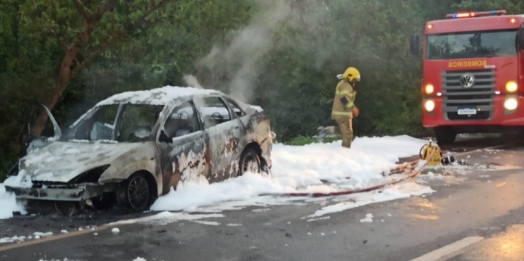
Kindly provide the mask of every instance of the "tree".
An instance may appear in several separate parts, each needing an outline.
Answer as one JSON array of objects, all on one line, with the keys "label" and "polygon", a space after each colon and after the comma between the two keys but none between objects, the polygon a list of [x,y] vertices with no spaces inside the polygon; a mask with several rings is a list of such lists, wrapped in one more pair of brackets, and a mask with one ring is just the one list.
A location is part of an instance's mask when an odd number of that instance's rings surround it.
[{"label": "tree", "polygon": [[[53,88],[45,104],[51,111],[55,107],[72,78],[76,76],[81,70],[90,64],[92,60],[104,52],[115,48],[136,38],[144,29],[166,18],[171,17],[170,9],[164,8],[161,13],[157,11],[171,3],[177,0],[134,1],[118,0],[106,0],[97,6],[93,4],[87,6],[79,0],[72,0],[77,13],[67,12],[61,13],[66,4],[59,1],[50,5],[47,10],[42,11],[36,10],[39,14],[43,23],[47,25],[63,48],[64,53]],[[39,135],[45,127],[48,115],[42,110],[33,129],[33,135]],[[71,24],[76,25],[82,24],[82,29],[68,26]],[[111,17],[108,12],[112,13]]]},{"label": "tree", "polygon": [[[185,75],[195,75],[203,87],[219,89],[243,98],[248,102],[263,106],[271,115],[272,128],[278,135],[279,142],[289,140],[299,135],[314,135],[318,126],[330,124],[331,99],[337,82],[336,75],[352,64],[361,70],[364,79],[357,86],[357,105],[362,110],[354,125],[356,135],[380,135],[407,134],[421,130],[420,101],[421,58],[409,55],[409,37],[414,31],[421,33],[427,20],[444,19],[445,14],[463,10],[482,11],[504,9],[516,15],[524,10],[524,1],[512,0],[371,0],[367,1],[343,0],[111,0],[2,0],[0,4],[0,95],[0,167],[1,173],[12,166],[19,150],[25,117],[24,108],[27,100],[47,104],[59,122],[67,125],[99,100],[118,92],[148,89],[166,85],[189,85],[184,80]],[[39,125],[33,127],[33,134],[41,134],[48,115],[28,110],[33,118],[38,118]]]},{"label": "tree", "polygon": [[477,11],[483,11],[498,10],[503,9],[507,10],[508,14],[520,14],[524,13],[524,2],[519,0],[503,0],[489,1],[485,0],[481,1],[473,0],[455,0],[453,5],[452,3],[452,7],[458,10]]}]

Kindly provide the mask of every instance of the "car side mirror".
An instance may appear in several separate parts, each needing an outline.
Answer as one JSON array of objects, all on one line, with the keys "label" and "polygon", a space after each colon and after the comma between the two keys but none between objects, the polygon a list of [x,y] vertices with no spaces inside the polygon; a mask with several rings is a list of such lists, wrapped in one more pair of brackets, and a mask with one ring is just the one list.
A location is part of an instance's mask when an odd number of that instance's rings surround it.
[{"label": "car side mirror", "polygon": [[419,35],[415,34],[414,33],[411,37],[410,44],[410,51],[412,55],[416,56],[420,55],[420,50],[419,46],[420,44]]},{"label": "car side mirror", "polygon": [[162,130],[159,137],[159,142],[166,143],[172,143],[172,139],[169,138],[163,130]]},{"label": "car side mirror", "polygon": [[522,27],[519,29],[517,38],[518,40],[518,44],[519,50],[524,51],[524,24],[523,27]]}]

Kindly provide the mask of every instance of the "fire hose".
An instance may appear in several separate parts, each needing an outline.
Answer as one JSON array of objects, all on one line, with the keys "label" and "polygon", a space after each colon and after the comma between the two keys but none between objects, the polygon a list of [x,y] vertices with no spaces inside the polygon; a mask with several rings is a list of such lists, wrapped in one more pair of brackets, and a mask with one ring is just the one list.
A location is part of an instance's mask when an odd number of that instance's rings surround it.
[{"label": "fire hose", "polygon": [[[346,195],[367,192],[382,188],[388,186],[394,185],[409,179],[413,178],[421,173],[428,163],[426,160],[419,168],[411,169],[413,167],[419,164],[421,159],[406,163],[405,163],[390,170],[390,174],[395,174],[402,173],[406,169],[411,168],[410,173],[405,177],[377,185],[361,189],[356,189],[325,193],[319,192],[312,193],[310,192],[281,193],[274,193],[262,194],[265,196],[278,196],[301,197],[324,197]],[[432,158],[434,154],[438,151],[438,148],[432,147],[431,151],[428,158]]]}]

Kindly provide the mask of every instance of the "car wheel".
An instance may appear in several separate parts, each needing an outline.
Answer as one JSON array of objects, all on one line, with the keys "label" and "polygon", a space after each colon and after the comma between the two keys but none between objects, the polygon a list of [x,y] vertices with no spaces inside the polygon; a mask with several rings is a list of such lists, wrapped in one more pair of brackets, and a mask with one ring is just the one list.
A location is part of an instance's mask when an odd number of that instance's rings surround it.
[{"label": "car wheel", "polygon": [[247,172],[257,173],[261,173],[261,161],[259,156],[255,150],[251,148],[247,148],[242,154],[240,158],[239,165],[239,176],[240,176]]},{"label": "car wheel", "polygon": [[148,181],[143,173],[136,173],[129,177],[124,184],[125,196],[128,205],[134,210],[139,211],[143,211],[147,209],[150,205],[152,201],[152,189]]}]

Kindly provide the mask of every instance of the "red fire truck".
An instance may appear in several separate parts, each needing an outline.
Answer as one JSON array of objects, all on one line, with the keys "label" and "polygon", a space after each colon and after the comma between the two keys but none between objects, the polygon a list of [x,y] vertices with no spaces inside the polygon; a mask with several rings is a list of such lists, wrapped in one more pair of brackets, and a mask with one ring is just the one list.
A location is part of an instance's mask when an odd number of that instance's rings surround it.
[{"label": "red fire truck", "polygon": [[446,19],[427,22],[424,32],[422,51],[419,45],[419,36],[415,34],[411,36],[410,50],[413,55],[418,55],[422,52],[423,62],[422,96],[423,126],[434,129],[438,143],[453,143],[458,133],[502,133],[509,131],[524,129],[524,15],[507,15],[505,10],[484,12],[471,12],[448,14]]}]

